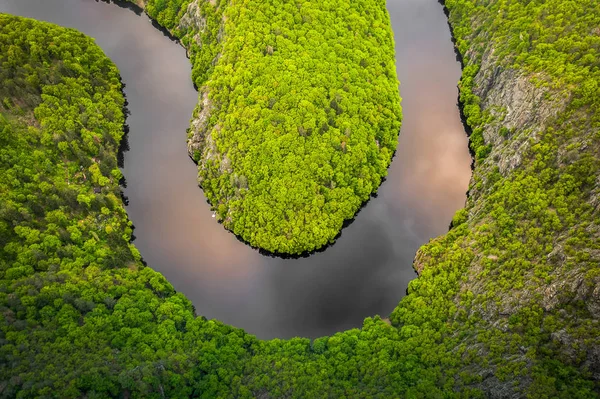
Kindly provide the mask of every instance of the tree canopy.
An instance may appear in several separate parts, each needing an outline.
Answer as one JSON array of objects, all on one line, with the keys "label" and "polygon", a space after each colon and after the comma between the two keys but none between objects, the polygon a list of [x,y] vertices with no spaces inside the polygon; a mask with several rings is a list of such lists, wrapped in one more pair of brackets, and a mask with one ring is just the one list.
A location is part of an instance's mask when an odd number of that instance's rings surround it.
[{"label": "tree canopy", "polygon": [[[224,226],[254,246],[276,253],[297,254],[317,249],[333,241],[340,231],[345,220],[351,219],[360,207],[379,187],[396,148],[401,116],[393,41],[388,14],[383,0],[338,1],[332,0],[319,2],[273,0],[266,2],[239,1],[231,2],[200,2],[200,16],[202,24],[189,23],[182,13],[186,11],[188,2],[149,2],[148,12],[174,31],[190,48],[194,81],[207,101],[202,101],[196,113],[209,120],[199,133],[192,124],[193,157],[199,164],[199,180],[206,195]],[[177,14],[171,10],[181,7]]]}]

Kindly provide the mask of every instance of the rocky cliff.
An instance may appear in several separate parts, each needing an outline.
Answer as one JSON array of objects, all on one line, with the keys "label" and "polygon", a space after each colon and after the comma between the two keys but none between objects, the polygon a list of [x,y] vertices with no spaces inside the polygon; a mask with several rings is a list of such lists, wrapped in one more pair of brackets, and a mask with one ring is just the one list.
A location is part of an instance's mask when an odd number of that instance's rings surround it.
[{"label": "rocky cliff", "polygon": [[[414,264],[423,279],[456,281],[444,295],[453,303],[449,319],[453,325],[448,336],[461,337],[464,372],[477,376],[471,383],[491,397],[521,397],[527,393],[536,397],[558,381],[547,371],[559,364],[568,365],[573,380],[584,376],[594,381],[597,390],[600,377],[600,216],[599,200],[600,130],[597,98],[581,89],[588,85],[597,96],[598,68],[579,65],[579,58],[548,51],[558,37],[595,43],[590,50],[597,58],[600,42],[594,35],[594,26],[577,26],[573,20],[554,24],[545,20],[559,5],[535,2],[510,6],[502,2],[466,1],[446,1],[458,50],[464,62],[464,74],[460,84],[462,106],[471,136],[471,146],[476,159],[466,207],[455,216],[452,232],[419,249]],[[590,3],[573,14],[571,18],[600,11]],[[554,37],[544,37],[540,24],[554,29]]]}]

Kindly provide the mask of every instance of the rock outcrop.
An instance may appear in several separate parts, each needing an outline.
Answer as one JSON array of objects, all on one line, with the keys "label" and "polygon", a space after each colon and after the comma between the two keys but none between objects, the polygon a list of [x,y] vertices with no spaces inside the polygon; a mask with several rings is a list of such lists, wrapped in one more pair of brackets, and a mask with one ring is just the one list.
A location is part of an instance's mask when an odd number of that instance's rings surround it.
[{"label": "rock outcrop", "polygon": [[[465,67],[477,70],[476,74],[465,77],[461,88],[474,94],[482,116],[471,129],[480,131],[489,152],[476,160],[466,208],[467,219],[445,236],[434,239],[416,254],[414,266],[420,276],[428,280],[448,269],[465,259],[455,273],[461,276],[454,294],[449,293],[458,311],[450,314],[449,319],[471,325],[468,332],[458,328],[452,336],[460,338],[468,352],[477,353],[479,360],[467,362],[464,370],[471,375],[478,375],[480,381],[472,385],[490,397],[505,398],[522,397],[538,383],[528,372],[504,374],[511,367],[533,369],[552,360],[572,367],[600,384],[600,342],[597,332],[600,328],[600,178],[593,173],[598,167],[600,150],[599,131],[590,122],[594,111],[575,102],[576,86],[557,83],[556,78],[542,71],[535,71],[513,60],[501,42],[489,38],[494,33],[478,27],[488,16],[481,16],[485,11],[467,16],[450,16],[453,28],[466,20],[470,21],[471,36],[458,38],[470,44],[464,54]],[[568,191],[575,174],[581,183],[575,191]]]},{"label": "rock outcrop", "polygon": [[491,144],[494,150],[495,163],[503,175],[511,172],[521,164],[522,157],[531,143],[549,124],[553,122],[558,114],[564,110],[568,102],[564,97],[545,86],[537,85],[532,82],[532,76],[524,71],[511,67],[505,67],[499,64],[492,47],[482,56],[479,73],[475,76],[475,86],[473,92],[480,97],[482,109],[488,112],[494,118],[492,123],[487,124],[483,132],[486,143]]}]

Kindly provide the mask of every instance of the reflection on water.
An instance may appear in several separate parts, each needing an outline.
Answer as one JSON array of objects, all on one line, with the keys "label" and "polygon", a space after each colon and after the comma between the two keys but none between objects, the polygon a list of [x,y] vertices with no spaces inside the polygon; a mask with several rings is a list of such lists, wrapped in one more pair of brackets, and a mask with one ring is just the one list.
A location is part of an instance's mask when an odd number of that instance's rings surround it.
[{"label": "reflection on water", "polygon": [[315,337],[362,325],[364,317],[391,312],[405,292],[408,282],[415,277],[411,263],[417,248],[430,238],[445,233],[454,211],[463,206],[470,173],[470,158],[456,103],[460,67],[455,58],[446,21],[441,7],[436,0],[388,0],[388,6],[394,27],[404,118],[399,146],[387,180],[374,198],[331,248],[307,258],[288,260],[266,257],[240,242],[215,222],[201,190],[196,186],[196,167],[187,156],[185,141],[188,122],[197,99],[190,77],[190,66],[183,49],[152,27],[147,18],[115,6],[88,0],[0,0],[0,11],[33,17],[76,28],[93,37],[118,66],[127,85],[126,92],[130,105],[130,150],[125,156],[126,193],[130,201],[128,212],[136,227],[136,244],[150,266],[164,274],[175,287],[193,301],[198,313],[245,329],[261,338],[301,336]]}]

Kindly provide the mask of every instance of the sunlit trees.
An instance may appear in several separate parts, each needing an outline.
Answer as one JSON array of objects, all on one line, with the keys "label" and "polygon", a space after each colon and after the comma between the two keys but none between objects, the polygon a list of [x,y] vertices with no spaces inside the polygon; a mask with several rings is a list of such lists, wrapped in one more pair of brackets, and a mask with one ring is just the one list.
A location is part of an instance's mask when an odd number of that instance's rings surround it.
[{"label": "sunlit trees", "polygon": [[[199,177],[204,191],[224,226],[253,245],[274,252],[297,254],[315,249],[332,242],[346,220],[352,218],[361,205],[380,185],[396,147],[401,115],[392,35],[384,2],[369,0],[357,1],[293,2],[277,0],[266,2],[223,3],[198,2],[202,17],[202,29],[181,26],[164,12],[175,3],[149,2],[148,12],[178,35],[190,49],[194,81],[208,97],[213,109],[200,150],[194,157],[199,164]],[[244,188],[239,186],[238,176],[244,176]],[[187,5],[182,5],[179,17],[187,10]]]}]

